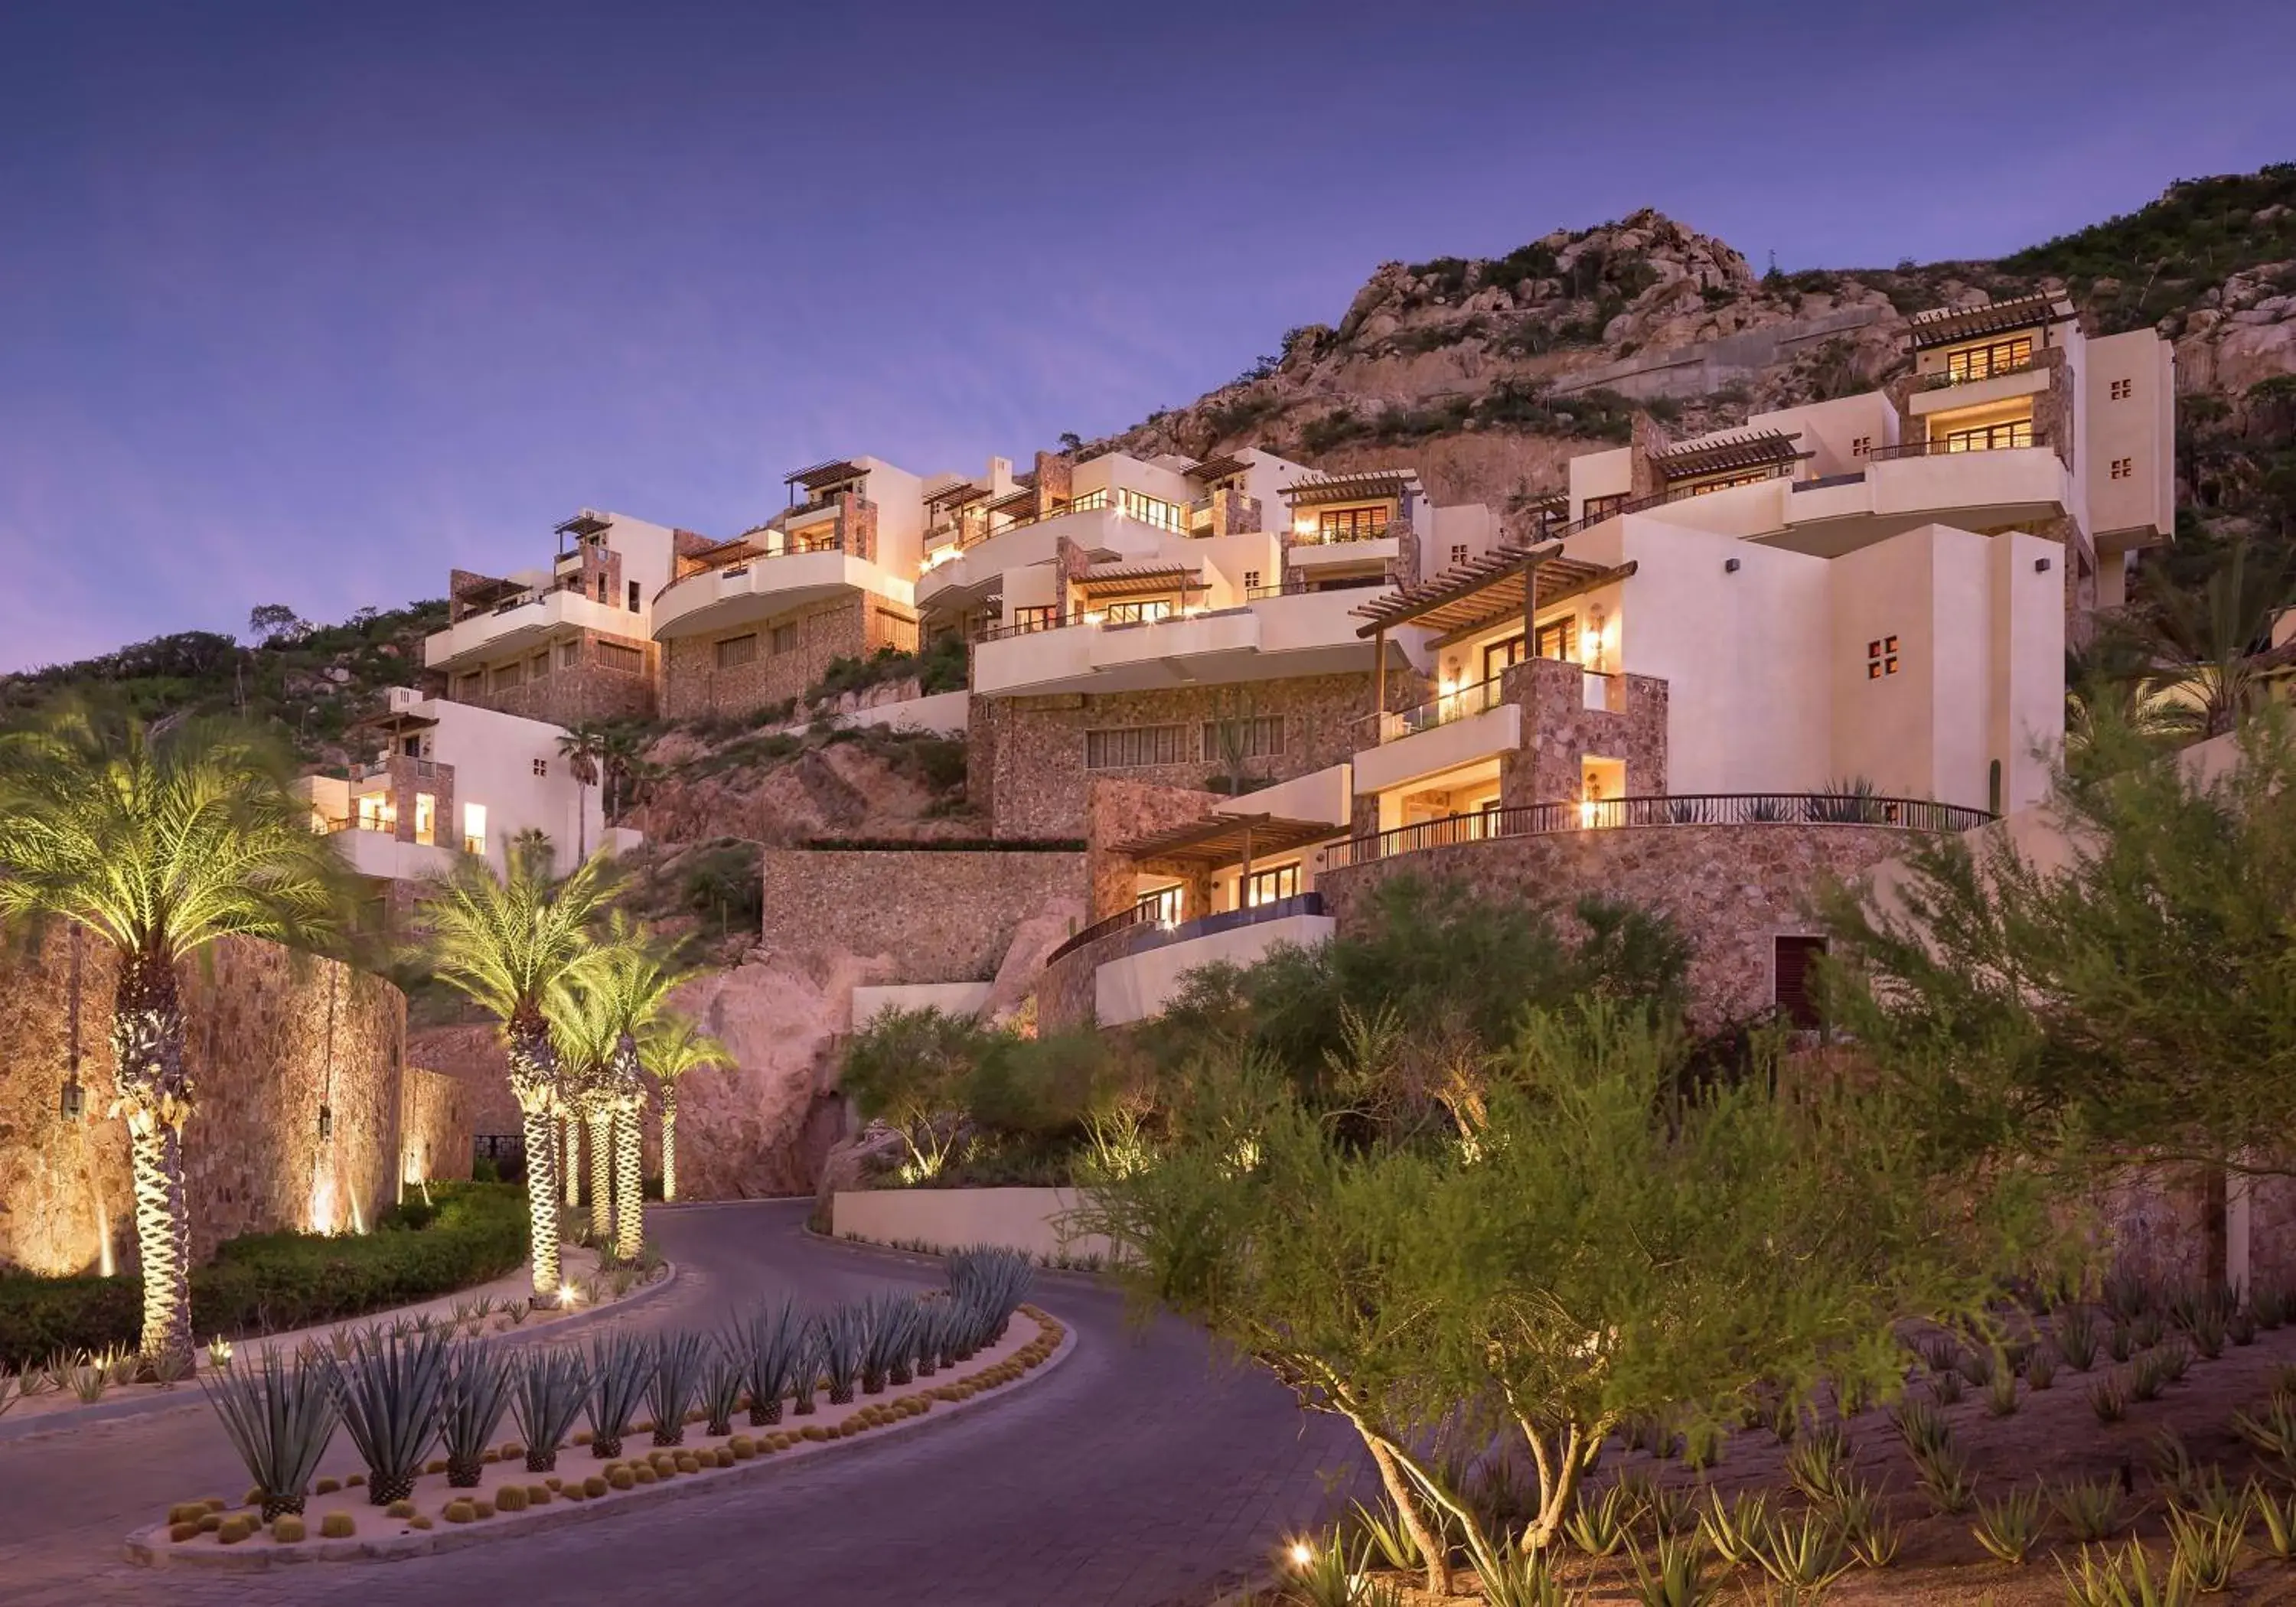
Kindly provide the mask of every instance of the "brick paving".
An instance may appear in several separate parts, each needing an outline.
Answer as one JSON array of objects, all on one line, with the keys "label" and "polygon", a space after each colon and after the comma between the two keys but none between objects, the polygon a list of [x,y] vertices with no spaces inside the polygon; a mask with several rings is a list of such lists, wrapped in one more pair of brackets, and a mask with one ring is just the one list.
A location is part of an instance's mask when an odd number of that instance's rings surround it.
[{"label": "brick paving", "polygon": [[[1117,1296],[1078,1280],[1045,1279],[1037,1298],[1078,1332],[1078,1352],[1052,1373],[991,1406],[886,1443],[791,1466],[784,1476],[555,1532],[531,1543],[509,1542],[397,1563],[296,1568],[246,1577],[147,1570],[118,1561],[120,1538],[176,1500],[241,1494],[246,1480],[204,1405],[0,1447],[0,1602],[13,1607],[99,1607],[116,1603],[279,1607],[343,1602],[364,1607],[497,1607],[507,1600],[623,1603],[652,1587],[721,1600],[801,1603],[816,1607],[931,1601],[939,1607],[1152,1607],[1203,1601],[1266,1557],[1282,1537],[1324,1515],[1357,1462],[1343,1428],[1300,1411],[1264,1377],[1219,1363],[1197,1334],[1169,1320],[1135,1325]],[[760,1294],[831,1300],[884,1285],[938,1283],[932,1264],[813,1241],[800,1233],[805,1204],[776,1202],[664,1211],[657,1234],[682,1272],[660,1299],[608,1322],[644,1329],[709,1325]],[[339,1435],[328,1472],[357,1466],[346,1439]]]}]

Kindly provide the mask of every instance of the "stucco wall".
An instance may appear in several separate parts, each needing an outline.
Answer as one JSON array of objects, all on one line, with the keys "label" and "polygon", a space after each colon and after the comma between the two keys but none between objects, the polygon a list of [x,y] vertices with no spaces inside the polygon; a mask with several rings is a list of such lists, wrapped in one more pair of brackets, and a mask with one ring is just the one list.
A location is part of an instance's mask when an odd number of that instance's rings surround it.
[{"label": "stucco wall", "polygon": [[832,1232],[837,1235],[882,1243],[921,1244],[945,1250],[987,1244],[1018,1250],[1039,1261],[1109,1256],[1109,1241],[1095,1234],[1063,1238],[1057,1218],[1076,1208],[1078,1196],[1069,1189],[1015,1188],[840,1191],[832,1196]]},{"label": "stucco wall", "polygon": [[1759,1014],[1773,1003],[1774,938],[1817,931],[1806,914],[1807,898],[1826,877],[1852,877],[1908,847],[1909,834],[1889,826],[1763,825],[1661,826],[1569,832],[1490,840],[1416,852],[1361,865],[1326,869],[1317,880],[1326,910],[1344,934],[1362,915],[1373,887],[1388,876],[1408,873],[1433,881],[1455,881],[1481,894],[1540,906],[1565,920],[1578,899],[1593,894],[1670,915],[1694,947],[1689,973],[1693,1019],[1709,1027]]},{"label": "stucco wall", "polygon": [[869,979],[879,982],[931,982],[991,980],[1021,922],[1057,898],[1086,899],[1086,855],[1081,851],[957,850],[940,851],[767,849],[763,855],[764,930],[771,939],[816,932],[832,935],[853,954],[887,958],[890,974]]},{"label": "stucco wall", "polygon": [[[404,996],[388,982],[332,962],[293,962],[283,948],[234,939],[183,968],[188,1058],[197,1103],[184,1140],[193,1256],[204,1259],[219,1242],[244,1233],[368,1224],[396,1198],[400,1171],[400,1071],[404,1053]],[[0,1086],[0,1263],[52,1275],[99,1268],[106,1235],[123,1270],[135,1262],[126,1124],[107,1115],[113,1085],[108,1029],[114,967],[108,948],[84,944],[78,1033],[86,1115],[75,1125],[57,1114],[71,1035],[70,939],[57,932],[37,956],[0,958],[0,1042],[8,1056]],[[320,1141],[317,1113],[324,1100],[332,1110],[332,1138]]]},{"label": "stucco wall", "polygon": [[[1243,686],[1205,686],[1128,693],[973,698],[968,785],[973,803],[991,813],[996,835],[1017,837],[1083,836],[1088,782],[1095,776],[1174,787],[1199,788],[1224,769],[1219,759],[1201,757],[1201,724],[1241,715],[1281,716],[1286,722],[1283,753],[1250,761],[1251,785],[1285,780],[1348,760],[1361,744],[1371,697],[1368,676],[1334,675],[1252,682]],[[1181,762],[1095,773],[1086,769],[1086,732],[1095,729],[1166,725],[1184,726]]]}]

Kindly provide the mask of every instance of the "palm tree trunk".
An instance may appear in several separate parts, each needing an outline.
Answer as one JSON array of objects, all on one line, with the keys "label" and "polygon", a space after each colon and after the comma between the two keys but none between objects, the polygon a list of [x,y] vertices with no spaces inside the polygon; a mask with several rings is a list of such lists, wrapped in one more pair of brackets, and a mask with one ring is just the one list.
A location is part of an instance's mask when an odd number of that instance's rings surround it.
[{"label": "palm tree trunk", "polygon": [[662,1091],[662,1107],[660,1119],[660,1141],[664,1202],[673,1201],[676,1197],[676,1100],[673,1086],[665,1086]]},{"label": "palm tree trunk", "polygon": [[508,1024],[507,1060],[511,1086],[521,1110],[526,1160],[533,1291],[538,1300],[556,1300],[562,1280],[559,1238],[559,1206],[556,1146],[557,1068],[545,1022],[537,1008],[512,1018]]},{"label": "palm tree trunk", "polygon": [[592,1234],[602,1254],[606,1251],[613,1241],[612,1116],[611,1108],[594,1110],[588,1117],[588,1144],[590,1154],[589,1206]]},{"label": "palm tree trunk", "polygon": [[642,1111],[635,1103],[625,1101],[614,1121],[618,1178],[618,1235],[615,1253],[624,1260],[636,1260],[643,1247]]},{"label": "palm tree trunk", "polygon": [[164,952],[127,955],[117,983],[111,1031],[117,1087],[129,1126],[139,1257],[144,1286],[141,1349],[146,1357],[190,1357],[193,1344],[189,1285],[189,1228],[182,1158],[182,1126],[190,1115],[191,1086],[184,1066],[184,1026],[174,963]]},{"label": "palm tree trunk", "polygon": [[563,1169],[565,1205],[570,1209],[579,1206],[580,1147],[580,1125],[578,1118],[570,1113],[562,1120],[564,1152]]}]

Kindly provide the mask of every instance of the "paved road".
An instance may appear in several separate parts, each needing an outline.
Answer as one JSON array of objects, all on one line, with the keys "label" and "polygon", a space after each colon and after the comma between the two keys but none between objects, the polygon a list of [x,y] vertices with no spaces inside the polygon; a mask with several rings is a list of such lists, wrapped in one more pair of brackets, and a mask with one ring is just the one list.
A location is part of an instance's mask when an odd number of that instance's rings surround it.
[{"label": "paved road", "polygon": [[[118,1561],[120,1537],[176,1501],[243,1490],[245,1476],[204,1406],[0,1447],[0,1603],[11,1607],[67,1607],[118,1603],[267,1607],[341,1602],[361,1607],[497,1607],[528,1600],[623,1606],[666,1587],[662,1599],[844,1605],[931,1602],[937,1607],[1149,1607],[1202,1600],[1331,1507],[1330,1480],[1355,1465],[1347,1437],[1328,1420],[1303,1414],[1264,1377],[1218,1365],[1197,1334],[1172,1321],[1136,1328],[1115,1295],[1072,1279],[1046,1279],[1035,1298],[1078,1332],[1078,1349],[1056,1370],[1004,1400],[893,1441],[790,1466],[778,1477],[517,1542],[394,1563],[297,1568],[242,1578],[135,1569]],[[663,1211],[656,1234],[681,1272],[676,1286],[616,1322],[639,1328],[709,1324],[761,1294],[787,1290],[813,1300],[939,1281],[932,1264],[823,1242],[801,1234],[804,1204],[777,1202]],[[357,1465],[340,1436],[327,1472]]]}]

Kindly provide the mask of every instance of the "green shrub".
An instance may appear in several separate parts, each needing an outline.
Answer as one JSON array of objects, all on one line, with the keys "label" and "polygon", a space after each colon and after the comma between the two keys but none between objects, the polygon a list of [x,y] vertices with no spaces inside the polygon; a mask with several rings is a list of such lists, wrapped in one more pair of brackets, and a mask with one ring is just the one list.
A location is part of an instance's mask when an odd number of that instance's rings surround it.
[{"label": "green shrub", "polygon": [[[287,1233],[245,1235],[222,1244],[212,1262],[193,1271],[191,1280],[193,1323],[200,1334],[279,1332],[424,1300],[503,1275],[521,1265],[527,1254],[527,1216],[523,1192],[512,1185],[433,1184],[434,1206],[419,1214],[423,1226],[407,1226],[419,1213],[389,1212],[373,1233],[334,1236]],[[135,1343],[141,1324],[141,1279],[135,1276],[50,1278],[14,1274],[0,1276],[0,1363],[18,1367],[60,1349],[94,1349]]]}]

